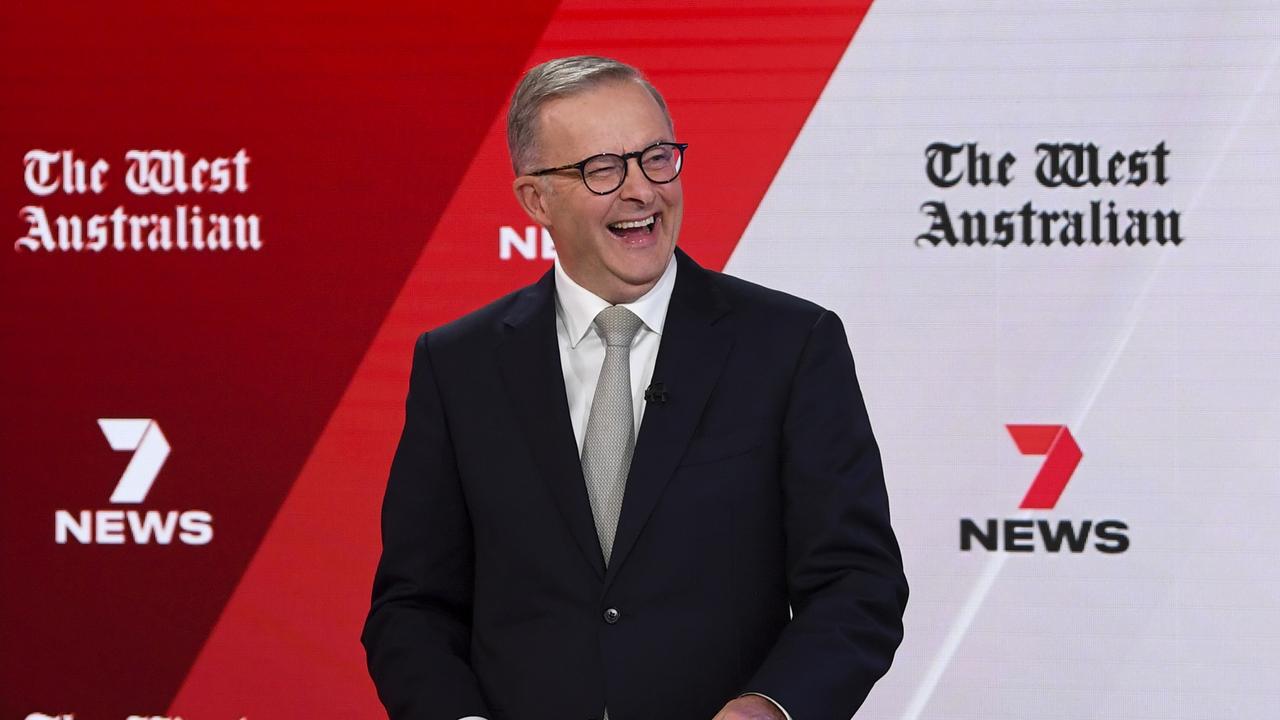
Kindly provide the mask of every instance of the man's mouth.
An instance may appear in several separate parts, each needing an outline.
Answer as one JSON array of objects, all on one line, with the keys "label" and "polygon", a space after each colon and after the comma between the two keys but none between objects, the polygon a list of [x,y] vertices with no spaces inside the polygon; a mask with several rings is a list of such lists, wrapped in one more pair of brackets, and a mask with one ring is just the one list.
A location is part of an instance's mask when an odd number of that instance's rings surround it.
[{"label": "man's mouth", "polygon": [[634,239],[652,234],[658,218],[656,213],[645,218],[611,223],[607,226],[610,232],[617,237],[624,239]]}]

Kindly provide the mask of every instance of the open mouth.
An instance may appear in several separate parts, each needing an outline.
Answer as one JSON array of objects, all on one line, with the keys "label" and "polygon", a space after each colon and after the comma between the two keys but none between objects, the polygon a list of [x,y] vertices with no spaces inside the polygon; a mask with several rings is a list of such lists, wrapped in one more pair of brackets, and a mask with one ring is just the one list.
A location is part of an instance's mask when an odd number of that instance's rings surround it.
[{"label": "open mouth", "polygon": [[658,214],[654,214],[642,219],[616,222],[607,226],[610,232],[616,237],[623,239],[638,239],[652,235],[658,220]]}]

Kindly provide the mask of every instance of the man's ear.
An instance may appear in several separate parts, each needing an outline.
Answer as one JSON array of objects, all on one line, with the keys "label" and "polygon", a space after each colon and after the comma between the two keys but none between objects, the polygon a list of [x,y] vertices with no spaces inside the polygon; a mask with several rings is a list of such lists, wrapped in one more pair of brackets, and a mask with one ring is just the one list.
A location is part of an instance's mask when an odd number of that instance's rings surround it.
[{"label": "man's ear", "polygon": [[513,184],[514,193],[519,204],[534,222],[545,227],[549,227],[550,219],[547,209],[547,203],[551,190],[541,177],[523,175],[516,178]]}]

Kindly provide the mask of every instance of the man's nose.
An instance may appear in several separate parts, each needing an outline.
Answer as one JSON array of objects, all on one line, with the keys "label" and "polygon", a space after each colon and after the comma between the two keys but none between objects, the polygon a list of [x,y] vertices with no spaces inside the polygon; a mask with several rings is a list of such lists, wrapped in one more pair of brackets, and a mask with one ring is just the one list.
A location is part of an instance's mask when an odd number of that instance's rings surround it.
[{"label": "man's nose", "polygon": [[[638,201],[643,204],[648,204],[653,198],[655,191],[654,184],[644,175],[640,165],[640,157],[627,158],[628,166],[625,179],[619,191],[622,199]],[[634,166],[630,165],[634,160]]]}]

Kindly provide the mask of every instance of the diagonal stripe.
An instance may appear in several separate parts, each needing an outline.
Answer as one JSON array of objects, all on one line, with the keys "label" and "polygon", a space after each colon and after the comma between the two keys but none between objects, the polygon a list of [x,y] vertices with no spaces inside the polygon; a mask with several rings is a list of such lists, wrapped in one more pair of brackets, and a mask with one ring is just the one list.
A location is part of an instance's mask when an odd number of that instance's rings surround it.
[{"label": "diagonal stripe", "polygon": [[[378,506],[402,418],[412,344],[417,335],[537,278],[549,263],[498,259],[499,227],[527,224],[509,194],[510,171],[505,151],[502,118],[497,118],[415,265],[169,712],[202,717],[379,716],[358,641],[378,552]],[[720,4],[667,0],[620,12],[602,3],[568,2],[558,8],[528,64],[563,55],[585,53],[610,55],[643,68],[669,100],[680,137],[696,145],[696,161],[685,170],[686,215],[680,244],[705,265],[718,269],[724,265],[866,11],[869,1],[824,3],[822,12],[794,13],[783,2],[740,12]]]}]

